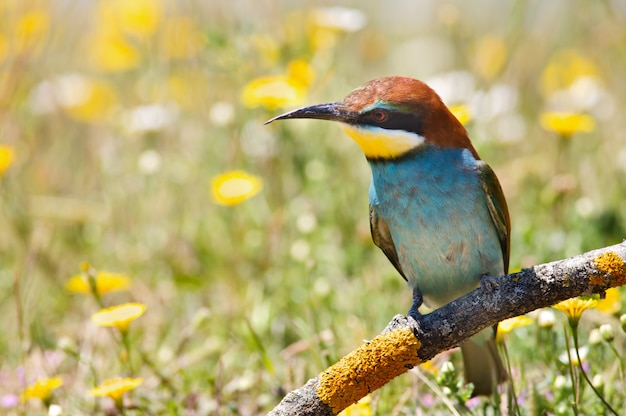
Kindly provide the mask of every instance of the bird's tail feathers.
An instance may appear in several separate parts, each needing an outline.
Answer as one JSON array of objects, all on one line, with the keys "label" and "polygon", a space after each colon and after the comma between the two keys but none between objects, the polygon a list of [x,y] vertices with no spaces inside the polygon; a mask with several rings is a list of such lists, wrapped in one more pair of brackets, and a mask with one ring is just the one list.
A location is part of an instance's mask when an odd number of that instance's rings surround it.
[{"label": "bird's tail feathers", "polygon": [[498,385],[508,380],[508,375],[501,358],[495,340],[492,334],[487,340],[483,340],[485,334],[479,333],[464,343],[461,348],[463,358],[465,379],[467,383],[473,383],[474,387],[473,396],[482,395],[491,395],[496,392]]}]

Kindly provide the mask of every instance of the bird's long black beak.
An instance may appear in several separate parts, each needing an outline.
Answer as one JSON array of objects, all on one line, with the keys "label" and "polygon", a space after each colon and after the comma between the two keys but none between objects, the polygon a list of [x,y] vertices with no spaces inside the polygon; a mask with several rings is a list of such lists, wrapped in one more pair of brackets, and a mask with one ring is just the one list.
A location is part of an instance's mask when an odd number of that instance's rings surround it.
[{"label": "bird's long black beak", "polygon": [[294,110],[275,117],[265,122],[265,125],[277,120],[288,119],[316,119],[345,122],[348,123],[356,121],[357,114],[348,110],[343,102],[334,102],[332,103],[327,103],[314,105]]}]

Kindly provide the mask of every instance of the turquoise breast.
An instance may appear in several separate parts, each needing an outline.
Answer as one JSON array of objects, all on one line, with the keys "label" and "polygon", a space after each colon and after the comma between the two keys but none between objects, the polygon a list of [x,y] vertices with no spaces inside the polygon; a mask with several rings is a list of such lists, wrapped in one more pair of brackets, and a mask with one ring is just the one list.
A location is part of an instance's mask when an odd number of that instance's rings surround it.
[{"label": "turquoise breast", "polygon": [[436,309],[478,287],[482,275],[500,276],[504,271],[501,245],[487,206],[487,201],[477,173],[477,161],[468,150],[441,148],[430,145],[398,160],[386,161],[370,161],[372,180],[370,188],[370,203],[378,216],[387,222],[397,252],[400,265],[412,288],[418,288],[424,297],[425,304]]}]

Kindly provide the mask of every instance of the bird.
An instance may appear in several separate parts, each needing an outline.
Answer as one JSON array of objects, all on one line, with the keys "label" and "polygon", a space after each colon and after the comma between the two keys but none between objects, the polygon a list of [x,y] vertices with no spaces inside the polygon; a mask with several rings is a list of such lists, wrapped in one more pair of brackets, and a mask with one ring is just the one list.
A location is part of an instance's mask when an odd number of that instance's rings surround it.
[{"label": "bird", "polygon": [[[450,111],[435,91],[425,83],[411,77],[391,76],[372,80],[354,90],[341,101],[303,107],[272,118],[266,124],[279,120],[294,119],[316,119],[338,122],[349,137],[358,144],[371,169],[371,180],[369,190],[369,216],[371,233],[374,244],[379,247],[413,291],[413,303],[407,315],[416,319],[421,315],[418,309],[423,303],[432,309],[439,308],[479,287],[487,290],[497,277],[508,273],[510,250],[510,217],[502,188],[492,168],[480,158],[464,127]],[[492,395],[508,377],[495,342],[496,327],[479,332],[461,345],[464,367],[465,381],[474,385],[473,395]]]}]

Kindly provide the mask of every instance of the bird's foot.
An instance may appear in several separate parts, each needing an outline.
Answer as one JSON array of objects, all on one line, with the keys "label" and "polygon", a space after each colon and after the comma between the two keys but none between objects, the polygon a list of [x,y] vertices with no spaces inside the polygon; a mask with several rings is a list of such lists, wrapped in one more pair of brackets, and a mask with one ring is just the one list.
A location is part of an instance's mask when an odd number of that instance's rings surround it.
[{"label": "bird's foot", "polygon": [[480,286],[484,294],[489,294],[493,293],[495,289],[499,287],[499,284],[496,278],[490,275],[486,274],[485,274],[481,276],[480,281]]},{"label": "bird's foot", "polygon": [[408,314],[409,321],[414,325],[417,326],[417,322],[421,319],[422,314],[418,310],[421,305],[422,305],[423,301],[423,297],[420,291],[417,288],[413,290],[413,302]]}]

